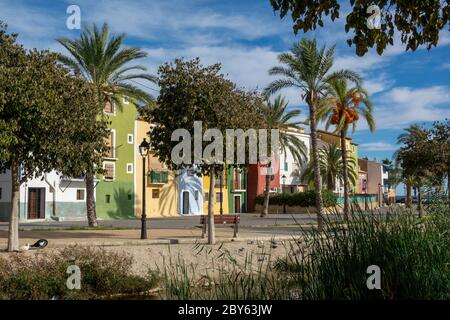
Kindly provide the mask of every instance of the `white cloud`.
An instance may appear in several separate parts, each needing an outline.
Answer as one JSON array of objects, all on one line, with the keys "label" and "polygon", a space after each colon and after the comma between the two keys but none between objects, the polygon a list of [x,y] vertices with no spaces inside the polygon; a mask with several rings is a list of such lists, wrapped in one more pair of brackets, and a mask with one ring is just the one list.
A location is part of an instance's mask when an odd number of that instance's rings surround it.
[{"label": "white cloud", "polygon": [[397,148],[396,146],[392,144],[380,141],[378,142],[365,143],[359,144],[359,146],[362,150],[369,151],[391,151],[396,149]]},{"label": "white cloud", "polygon": [[397,87],[385,93],[378,99],[374,109],[375,117],[378,129],[387,129],[389,128],[400,129],[410,124],[415,123],[434,121],[450,117],[450,88],[445,86],[433,86],[431,87],[421,88]]}]

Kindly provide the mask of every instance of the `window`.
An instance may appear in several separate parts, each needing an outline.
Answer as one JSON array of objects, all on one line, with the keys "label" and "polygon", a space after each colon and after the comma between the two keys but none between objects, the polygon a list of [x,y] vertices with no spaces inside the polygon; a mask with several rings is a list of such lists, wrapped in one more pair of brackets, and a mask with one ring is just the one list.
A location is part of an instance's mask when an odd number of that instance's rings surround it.
[{"label": "window", "polygon": [[109,135],[106,139],[105,137],[105,142],[106,144],[109,148],[106,154],[106,157],[109,158],[114,158],[115,156],[115,130],[111,130]]},{"label": "window", "polygon": [[0,199],[2,199],[2,188],[0,188]]},{"label": "window", "polygon": [[152,183],[168,183],[168,171],[156,171],[152,170],[149,175],[149,182]]},{"label": "window", "polygon": [[284,171],[288,171],[288,164],[286,161],[284,164]]},{"label": "window", "polygon": [[161,190],[157,189],[152,189],[152,198],[158,198],[160,197],[160,193],[159,191]]},{"label": "window", "polygon": [[129,97],[128,96],[124,96],[123,101],[124,104],[129,104]]},{"label": "window", "polygon": [[127,163],[126,170],[127,170],[127,174],[132,174],[133,172],[133,164],[129,163]]},{"label": "window", "polygon": [[80,201],[85,199],[85,190],[81,189],[78,189],[76,192],[76,200],[79,200]]},{"label": "window", "polygon": [[[204,199],[209,199],[209,192],[205,192],[204,197],[206,198]],[[196,192],[197,192],[197,191],[196,190]],[[197,198],[196,199],[197,201]]]},{"label": "window", "polygon": [[134,140],[134,138],[133,134],[128,134],[127,136],[127,140],[128,144],[133,144]]},{"label": "window", "polygon": [[104,174],[104,180],[109,181],[113,181],[115,177],[115,164],[113,163],[104,163],[104,171],[103,176]]},{"label": "window", "polygon": [[108,205],[110,203],[111,197],[108,193],[106,196],[105,194],[105,201]]},{"label": "window", "polygon": [[240,173],[238,169],[235,169],[234,172],[233,182],[234,190],[240,190],[241,188],[241,184]]},{"label": "window", "polygon": [[223,202],[223,193],[221,192],[216,192],[216,202],[219,203]]},{"label": "window", "polygon": [[106,101],[104,107],[104,113],[109,114],[114,114],[115,112],[115,106],[113,101]]}]

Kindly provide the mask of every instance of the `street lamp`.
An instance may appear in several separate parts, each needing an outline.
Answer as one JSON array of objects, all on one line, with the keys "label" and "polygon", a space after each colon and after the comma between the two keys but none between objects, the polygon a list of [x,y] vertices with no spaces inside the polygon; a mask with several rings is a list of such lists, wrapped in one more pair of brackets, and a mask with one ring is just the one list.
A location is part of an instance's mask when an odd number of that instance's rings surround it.
[{"label": "street lamp", "polygon": [[148,154],[150,145],[149,144],[146,140],[145,137],[142,142],[139,146],[139,152],[142,157],[143,161],[142,184],[142,203],[141,226],[141,239],[147,239],[147,228],[146,223],[147,225],[146,206],[146,158]]},{"label": "street lamp", "polygon": [[286,199],[284,197],[284,193],[286,178],[287,177],[283,174],[281,178],[282,180],[282,187],[283,203],[283,213],[286,213]]}]

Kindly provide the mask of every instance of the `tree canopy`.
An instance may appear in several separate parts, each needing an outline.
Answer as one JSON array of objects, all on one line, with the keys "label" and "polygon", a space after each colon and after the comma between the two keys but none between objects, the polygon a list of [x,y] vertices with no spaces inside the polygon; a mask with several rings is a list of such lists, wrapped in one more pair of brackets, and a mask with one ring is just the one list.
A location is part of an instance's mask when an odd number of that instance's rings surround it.
[{"label": "tree canopy", "polygon": [[[384,0],[362,1],[350,0],[350,10],[345,19],[345,32],[354,35],[346,41],[350,47],[354,45],[358,55],[362,56],[371,48],[375,47],[380,56],[388,46],[394,44],[395,34],[399,34],[399,38],[408,50],[414,51],[421,46],[425,46],[429,49],[438,45],[440,31],[446,28],[450,29],[450,1],[434,0],[425,1],[421,0]],[[279,12],[281,19],[290,14],[293,22],[293,28],[295,35],[300,31],[306,32],[314,29],[318,26],[323,27],[325,23],[325,18],[329,17],[332,21],[339,19],[343,9],[337,0],[314,0],[310,1],[294,0],[270,0],[273,10]],[[368,10],[371,5],[378,6],[380,15],[380,28],[370,28],[367,23],[368,19],[376,11]]]}]

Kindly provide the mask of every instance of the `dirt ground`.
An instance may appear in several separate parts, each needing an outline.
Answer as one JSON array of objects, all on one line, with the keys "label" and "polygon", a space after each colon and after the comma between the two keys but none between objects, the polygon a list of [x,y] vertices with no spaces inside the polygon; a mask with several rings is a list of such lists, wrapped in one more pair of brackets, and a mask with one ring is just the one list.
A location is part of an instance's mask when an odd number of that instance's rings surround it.
[{"label": "dirt ground", "polygon": [[[228,268],[232,267],[245,268],[255,270],[260,267],[266,265],[268,261],[272,262],[279,258],[284,258],[291,253],[296,250],[297,244],[293,241],[276,240],[266,241],[250,240],[246,242],[231,242],[217,243],[216,245],[196,244],[158,244],[134,246],[113,246],[97,247],[109,251],[120,252],[131,255],[134,261],[132,272],[138,275],[146,275],[149,269],[163,271],[166,266],[186,266],[199,275],[209,274],[220,269],[224,264]],[[27,255],[31,258],[35,255],[46,253],[57,253],[61,248],[48,248],[43,250],[29,251],[13,253],[0,252],[0,255]]]}]

